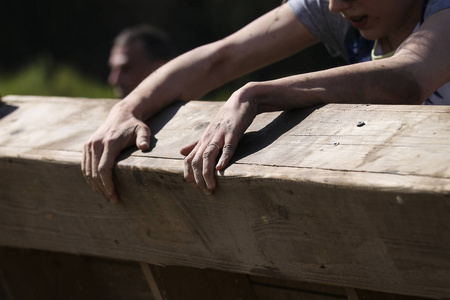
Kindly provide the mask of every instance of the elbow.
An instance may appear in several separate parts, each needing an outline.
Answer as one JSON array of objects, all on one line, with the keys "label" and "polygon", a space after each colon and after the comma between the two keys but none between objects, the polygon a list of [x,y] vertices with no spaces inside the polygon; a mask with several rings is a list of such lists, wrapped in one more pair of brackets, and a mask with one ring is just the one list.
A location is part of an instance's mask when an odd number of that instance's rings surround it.
[{"label": "elbow", "polygon": [[418,85],[412,85],[411,84],[410,89],[407,89],[400,93],[400,95],[395,95],[396,97],[393,102],[398,104],[409,105],[419,105],[427,99],[423,97],[423,93]]},{"label": "elbow", "polygon": [[401,90],[400,95],[397,100],[402,104],[409,105],[420,105],[429,97],[428,92],[428,88],[424,86],[418,79],[414,77],[415,78],[410,78],[405,81],[405,84],[402,88],[402,84],[399,85]]},{"label": "elbow", "polygon": [[382,98],[386,99],[383,102],[387,104],[416,105],[420,104],[426,100],[426,94],[425,90],[422,85],[419,81],[417,77],[412,74],[408,72],[401,72],[396,74],[390,74],[393,76],[388,76],[384,78],[383,82],[380,86],[383,95]]},{"label": "elbow", "polygon": [[428,98],[424,97],[426,98],[420,97],[414,97],[416,98],[411,98],[408,104],[411,105],[420,105]]}]

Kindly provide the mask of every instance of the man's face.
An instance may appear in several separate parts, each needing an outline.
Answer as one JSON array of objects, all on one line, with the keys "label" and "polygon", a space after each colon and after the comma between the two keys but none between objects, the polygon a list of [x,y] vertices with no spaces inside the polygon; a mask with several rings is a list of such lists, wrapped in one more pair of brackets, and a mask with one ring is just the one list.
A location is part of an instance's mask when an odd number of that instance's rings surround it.
[{"label": "man's face", "polygon": [[114,46],[111,50],[109,60],[110,72],[108,79],[109,84],[113,87],[117,97],[123,98],[138,86],[140,82],[144,79],[157,68],[161,65],[152,61],[148,58],[141,42],[139,40],[127,45]]}]

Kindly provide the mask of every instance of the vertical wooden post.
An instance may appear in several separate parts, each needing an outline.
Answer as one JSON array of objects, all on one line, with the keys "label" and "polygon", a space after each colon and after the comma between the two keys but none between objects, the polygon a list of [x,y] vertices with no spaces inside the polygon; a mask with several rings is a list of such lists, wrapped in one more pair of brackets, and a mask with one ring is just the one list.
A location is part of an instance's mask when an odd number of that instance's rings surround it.
[{"label": "vertical wooden post", "polygon": [[345,289],[347,294],[348,300],[359,300],[358,296],[355,290],[356,289],[351,288],[347,288]]},{"label": "vertical wooden post", "polygon": [[164,299],[161,294],[157,284],[150,268],[148,264],[143,262],[140,262],[140,265],[148,284],[155,299],[156,300],[164,300]]}]

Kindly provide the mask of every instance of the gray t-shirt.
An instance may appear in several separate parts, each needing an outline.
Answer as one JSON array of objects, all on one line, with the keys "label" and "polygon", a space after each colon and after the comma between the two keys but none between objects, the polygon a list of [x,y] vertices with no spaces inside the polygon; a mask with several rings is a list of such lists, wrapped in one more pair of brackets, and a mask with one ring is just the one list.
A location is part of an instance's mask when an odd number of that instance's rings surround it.
[{"label": "gray t-shirt", "polygon": [[[289,3],[292,9],[298,18],[302,23],[312,34],[326,45],[331,55],[336,56],[340,56],[351,62],[348,53],[349,52],[348,37],[349,31],[356,31],[348,20],[344,19],[340,14],[330,12],[328,8],[328,2],[321,0],[289,0]],[[424,13],[424,20],[441,9],[450,8],[450,0],[429,0]]]}]

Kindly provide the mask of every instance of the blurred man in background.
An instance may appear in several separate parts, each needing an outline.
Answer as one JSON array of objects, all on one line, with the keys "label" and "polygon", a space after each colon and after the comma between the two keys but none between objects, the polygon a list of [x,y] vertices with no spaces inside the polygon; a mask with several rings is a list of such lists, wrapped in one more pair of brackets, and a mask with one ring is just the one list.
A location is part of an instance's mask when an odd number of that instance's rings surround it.
[{"label": "blurred man in background", "polygon": [[174,55],[174,48],[171,39],[164,31],[148,25],[139,26],[125,29],[115,38],[109,59],[110,73],[108,77],[108,83],[112,86],[117,97],[123,98],[136,88],[141,81],[158,68],[170,60]]}]

